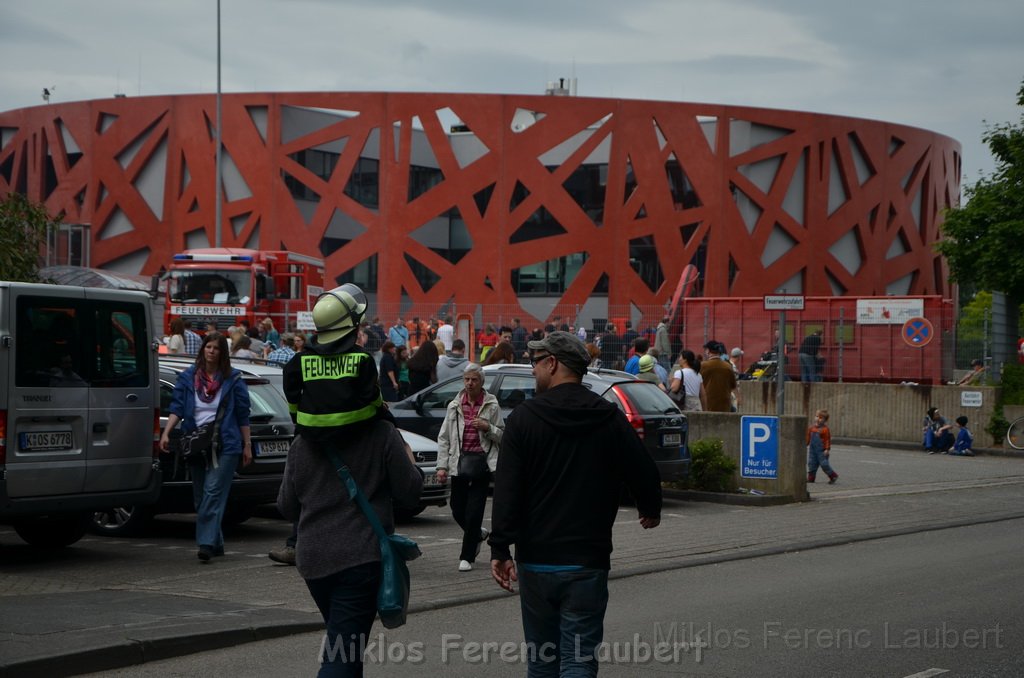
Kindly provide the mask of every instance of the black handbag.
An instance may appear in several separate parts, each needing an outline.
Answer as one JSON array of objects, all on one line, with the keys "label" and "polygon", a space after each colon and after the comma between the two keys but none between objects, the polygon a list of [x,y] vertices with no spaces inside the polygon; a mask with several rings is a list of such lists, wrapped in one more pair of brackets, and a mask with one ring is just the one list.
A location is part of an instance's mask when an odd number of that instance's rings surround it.
[{"label": "black handbag", "polygon": [[190,465],[195,465],[206,462],[208,456],[212,456],[215,427],[215,423],[208,423],[187,434],[183,434],[180,440],[180,457],[183,462]]},{"label": "black handbag", "polygon": [[[222,396],[214,421],[198,427],[190,433],[183,434],[180,440],[179,455],[182,462],[188,465],[197,465],[202,463],[214,468],[218,467],[217,458],[220,446],[220,430],[226,408],[226,398]],[[236,377],[223,386],[225,395],[238,377]]]},{"label": "black handbag", "polygon": [[460,454],[458,465],[458,477],[464,478],[470,480],[476,480],[484,478],[489,470],[486,453],[468,453],[464,452]]}]

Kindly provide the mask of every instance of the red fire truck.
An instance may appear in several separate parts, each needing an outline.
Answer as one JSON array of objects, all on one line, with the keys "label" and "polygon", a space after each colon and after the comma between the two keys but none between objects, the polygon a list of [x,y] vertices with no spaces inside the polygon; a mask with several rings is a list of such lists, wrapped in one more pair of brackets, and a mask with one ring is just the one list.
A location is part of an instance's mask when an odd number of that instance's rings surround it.
[{"label": "red fire truck", "polygon": [[176,317],[191,320],[195,330],[203,332],[211,321],[221,332],[243,319],[252,325],[269,315],[279,331],[304,328],[305,323],[299,323],[299,314],[310,312],[317,298],[323,292],[324,260],[285,251],[264,251],[234,248],[190,249],[174,256],[167,272],[167,301],[164,322],[165,331],[169,331],[169,322]]}]

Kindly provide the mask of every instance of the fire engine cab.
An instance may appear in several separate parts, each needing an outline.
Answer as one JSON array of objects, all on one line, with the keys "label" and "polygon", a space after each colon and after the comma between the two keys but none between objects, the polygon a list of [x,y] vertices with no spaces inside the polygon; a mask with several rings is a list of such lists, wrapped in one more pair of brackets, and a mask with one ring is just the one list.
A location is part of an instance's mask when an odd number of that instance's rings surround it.
[{"label": "fire engine cab", "polygon": [[245,319],[252,325],[269,316],[281,332],[300,327],[298,314],[310,312],[317,298],[323,291],[324,263],[322,259],[285,251],[267,251],[233,248],[190,249],[175,255],[167,271],[167,300],[164,325],[166,331],[172,318],[191,320],[195,331],[203,332],[212,321],[221,332]]}]

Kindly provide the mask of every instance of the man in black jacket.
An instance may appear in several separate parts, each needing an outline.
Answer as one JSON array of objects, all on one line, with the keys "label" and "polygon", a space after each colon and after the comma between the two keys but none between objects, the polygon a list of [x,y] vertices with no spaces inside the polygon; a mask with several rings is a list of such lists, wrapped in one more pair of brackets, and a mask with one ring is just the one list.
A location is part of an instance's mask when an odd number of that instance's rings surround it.
[{"label": "man in black jacket", "polygon": [[[660,523],[661,493],[658,468],[619,409],[581,384],[590,357],[583,343],[571,333],[556,331],[540,340],[529,342],[537,395],[516,408],[508,418],[496,473],[492,518],[492,575],[500,586],[512,592],[512,582],[519,581],[524,632],[531,672],[540,668],[557,671],[567,663],[595,676],[598,666],[594,651],[603,638],[603,621],[608,599],[607,579],[612,548],[612,526],[617,515],[621,486],[624,481],[636,501],[641,527],[649,530]],[[515,563],[509,549],[516,545]]]}]

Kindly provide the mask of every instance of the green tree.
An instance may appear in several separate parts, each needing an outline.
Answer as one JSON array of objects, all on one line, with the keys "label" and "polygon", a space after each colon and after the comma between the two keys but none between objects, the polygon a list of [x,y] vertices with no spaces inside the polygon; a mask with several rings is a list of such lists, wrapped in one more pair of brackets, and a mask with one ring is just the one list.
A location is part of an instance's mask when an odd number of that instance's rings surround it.
[{"label": "green tree", "polygon": [[44,206],[32,202],[22,194],[13,192],[0,201],[0,276],[5,280],[14,281],[35,282],[39,281],[38,274],[40,251],[45,242],[48,230],[60,224],[60,219],[51,219]]},{"label": "green tree", "polygon": [[[1019,302],[1024,300],[1024,257],[1019,256],[1024,236],[1024,112],[1019,122],[989,126],[982,137],[996,160],[996,168],[993,174],[965,187],[966,205],[947,211],[942,228],[945,237],[936,246],[949,262],[952,280],[962,284],[973,284],[979,289],[1004,292],[1009,298]],[[1024,107],[1024,82],[1016,99],[1019,106]]]},{"label": "green tree", "polygon": [[977,293],[971,301],[962,307],[958,322],[957,335],[959,342],[976,342],[980,344],[985,339],[985,319],[990,316],[992,308],[992,292],[982,291]]}]

